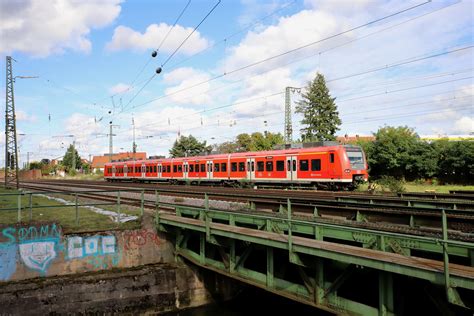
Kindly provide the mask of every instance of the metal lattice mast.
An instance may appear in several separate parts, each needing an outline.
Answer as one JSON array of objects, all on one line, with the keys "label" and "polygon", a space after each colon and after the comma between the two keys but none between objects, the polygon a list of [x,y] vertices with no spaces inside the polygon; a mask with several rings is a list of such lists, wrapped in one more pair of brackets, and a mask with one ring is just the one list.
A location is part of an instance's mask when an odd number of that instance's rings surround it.
[{"label": "metal lattice mast", "polygon": [[291,107],[291,97],[290,93],[293,92],[300,92],[301,90],[300,88],[290,87],[286,87],[285,92],[285,126],[284,135],[285,143],[290,144],[293,142],[292,131],[292,121],[291,116],[292,112]]},{"label": "metal lattice mast", "polygon": [[14,81],[12,71],[12,60],[11,56],[6,56],[6,100],[5,123],[5,187],[14,187],[18,189],[19,185],[18,168],[17,138],[16,135],[16,120],[14,102],[14,94],[13,85]]}]

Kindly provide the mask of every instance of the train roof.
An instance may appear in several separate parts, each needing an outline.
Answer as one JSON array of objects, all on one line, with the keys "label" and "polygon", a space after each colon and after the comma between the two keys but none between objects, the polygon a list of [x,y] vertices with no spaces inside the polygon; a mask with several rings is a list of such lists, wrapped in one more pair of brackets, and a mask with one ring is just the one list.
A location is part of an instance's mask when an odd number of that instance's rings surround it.
[{"label": "train roof", "polygon": [[[129,161],[119,161],[110,163],[106,163],[106,165],[113,164],[148,163],[155,163],[173,161],[197,161],[211,159],[227,159],[230,154],[230,158],[249,157],[274,156],[290,154],[305,153],[309,153],[317,151],[333,151],[339,149],[343,147],[348,147],[348,145],[335,145],[333,146],[326,146],[303,148],[296,148],[277,150],[262,151],[244,152],[240,152],[228,154],[214,154],[203,156],[177,157],[179,158],[165,158]],[[357,146],[349,146],[352,147],[359,147]]]}]

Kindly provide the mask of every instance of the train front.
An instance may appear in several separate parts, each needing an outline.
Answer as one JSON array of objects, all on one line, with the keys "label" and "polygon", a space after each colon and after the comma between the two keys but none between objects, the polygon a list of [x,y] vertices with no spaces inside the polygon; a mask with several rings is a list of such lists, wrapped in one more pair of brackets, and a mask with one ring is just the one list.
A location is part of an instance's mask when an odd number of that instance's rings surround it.
[{"label": "train front", "polygon": [[344,172],[346,176],[350,176],[353,181],[353,184],[356,186],[361,183],[368,181],[368,167],[365,155],[361,147],[349,145],[345,145],[345,164],[344,162],[345,167]]}]

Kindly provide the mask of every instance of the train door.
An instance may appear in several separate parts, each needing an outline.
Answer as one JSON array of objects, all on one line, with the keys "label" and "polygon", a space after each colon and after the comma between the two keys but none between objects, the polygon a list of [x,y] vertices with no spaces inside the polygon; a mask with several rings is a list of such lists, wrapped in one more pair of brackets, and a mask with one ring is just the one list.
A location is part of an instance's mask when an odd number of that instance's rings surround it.
[{"label": "train door", "polygon": [[333,179],[336,177],[335,162],[335,155],[334,151],[330,151],[328,155],[328,165],[329,171],[328,169],[329,176],[332,180]]},{"label": "train door", "polygon": [[183,179],[188,179],[188,177],[189,165],[187,161],[186,161],[184,162],[183,163]]},{"label": "train door", "polygon": [[112,177],[115,177],[116,169],[115,165],[113,165],[112,168]]},{"label": "train door", "polygon": [[161,178],[162,176],[162,168],[163,168],[161,163],[160,162],[157,166],[157,174],[158,178]]},{"label": "train door", "polygon": [[145,178],[146,167],[143,163],[143,165],[141,165],[141,178]]},{"label": "train door", "polygon": [[295,156],[287,156],[286,159],[287,160],[286,164],[287,180],[288,180],[292,181],[297,179],[297,174],[296,170],[297,166],[297,160]]},{"label": "train door", "polygon": [[255,177],[255,159],[253,158],[247,158],[246,162],[247,162],[246,174],[246,178],[249,180],[253,180]]},{"label": "train door", "polygon": [[207,178],[209,179],[213,179],[213,162],[210,160],[208,160],[207,163]]}]

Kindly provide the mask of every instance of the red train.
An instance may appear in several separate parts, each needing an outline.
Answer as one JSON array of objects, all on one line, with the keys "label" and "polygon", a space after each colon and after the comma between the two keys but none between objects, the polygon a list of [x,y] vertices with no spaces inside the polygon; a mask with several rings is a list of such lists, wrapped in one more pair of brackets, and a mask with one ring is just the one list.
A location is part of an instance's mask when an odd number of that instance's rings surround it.
[{"label": "red train", "polygon": [[165,181],[173,183],[189,183],[194,184],[205,183],[236,184],[241,183],[285,185],[305,185],[333,189],[353,188],[359,183],[368,180],[367,164],[364,153],[360,147],[348,145],[334,145],[308,148],[236,153],[176,158],[114,162],[105,164],[104,177],[107,181]]}]

